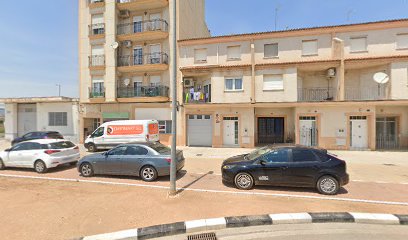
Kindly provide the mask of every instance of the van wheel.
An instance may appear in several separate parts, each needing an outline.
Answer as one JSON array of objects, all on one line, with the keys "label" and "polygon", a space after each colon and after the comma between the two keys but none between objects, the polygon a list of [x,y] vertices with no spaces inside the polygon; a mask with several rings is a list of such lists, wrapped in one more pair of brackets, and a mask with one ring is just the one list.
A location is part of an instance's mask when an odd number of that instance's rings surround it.
[{"label": "van wheel", "polygon": [[91,152],[96,152],[97,150],[97,148],[95,144],[89,144],[88,147],[88,151]]},{"label": "van wheel", "polygon": [[37,160],[34,165],[34,168],[36,172],[42,174],[40,173],[45,173],[47,170],[46,164],[41,160]]},{"label": "van wheel", "polygon": [[0,170],[4,170],[5,168],[5,166],[1,158],[0,161]]},{"label": "van wheel", "polygon": [[157,171],[154,167],[150,166],[145,166],[141,169],[140,173],[140,177],[141,177],[143,181],[147,182],[151,182],[157,179],[158,176]]},{"label": "van wheel", "polygon": [[317,183],[317,187],[318,191],[322,194],[329,195],[336,195],[338,192],[340,187],[338,182],[334,177],[327,175],[320,178]]}]

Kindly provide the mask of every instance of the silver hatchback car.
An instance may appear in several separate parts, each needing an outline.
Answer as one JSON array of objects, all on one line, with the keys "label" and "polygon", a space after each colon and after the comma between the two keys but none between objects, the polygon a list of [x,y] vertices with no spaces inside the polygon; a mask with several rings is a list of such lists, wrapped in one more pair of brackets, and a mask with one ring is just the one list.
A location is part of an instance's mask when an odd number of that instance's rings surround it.
[{"label": "silver hatchback car", "polygon": [[[171,149],[163,144],[156,142],[147,142],[145,143],[131,143],[120,145],[106,152],[85,156],[78,162],[77,167],[80,174],[85,177],[90,177],[96,174],[115,175],[140,176],[145,181],[150,182],[155,180],[160,176],[166,176],[170,175],[171,154]],[[177,150],[177,171],[180,171],[184,167],[185,159],[181,150]]]}]

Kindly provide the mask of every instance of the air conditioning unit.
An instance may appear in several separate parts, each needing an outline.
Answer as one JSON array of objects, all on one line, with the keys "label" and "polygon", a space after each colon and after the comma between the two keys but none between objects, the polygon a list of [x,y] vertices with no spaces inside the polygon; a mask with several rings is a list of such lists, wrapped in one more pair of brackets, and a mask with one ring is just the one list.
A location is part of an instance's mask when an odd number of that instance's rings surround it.
[{"label": "air conditioning unit", "polygon": [[123,41],[123,43],[122,43],[124,47],[129,48],[133,47],[132,46],[132,42],[129,40],[125,40],[127,41]]},{"label": "air conditioning unit", "polygon": [[130,16],[130,11],[128,10],[120,10],[119,13],[119,17],[122,18],[129,18]]},{"label": "air conditioning unit", "polygon": [[336,76],[336,69],[335,68],[331,68],[327,70],[327,77],[331,78]]},{"label": "air conditioning unit", "polygon": [[194,82],[193,78],[185,78],[184,77],[183,82],[184,87],[194,87]]}]

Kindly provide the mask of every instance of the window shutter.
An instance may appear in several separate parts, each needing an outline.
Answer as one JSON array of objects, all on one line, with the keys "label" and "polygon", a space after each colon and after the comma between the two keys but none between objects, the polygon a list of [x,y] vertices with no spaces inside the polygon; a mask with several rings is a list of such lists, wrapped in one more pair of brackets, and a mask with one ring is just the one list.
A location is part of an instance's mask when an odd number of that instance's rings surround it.
[{"label": "window shutter", "polygon": [[302,55],[316,55],[318,52],[318,45],[317,40],[306,40],[302,42]]},{"label": "window shutter", "polygon": [[104,82],[104,78],[100,76],[96,76],[92,77],[92,82],[94,83],[98,83],[102,82],[103,83]]},{"label": "window shutter", "polygon": [[350,51],[353,52],[366,51],[367,49],[367,38],[365,37],[361,37],[359,38],[351,38],[351,42]]},{"label": "window shutter", "polygon": [[161,83],[161,76],[150,76],[150,84],[155,85],[157,85]]},{"label": "window shutter", "polygon": [[241,57],[241,47],[239,46],[231,46],[227,47],[227,58],[230,59],[240,59]]},{"label": "window shutter", "polygon": [[95,45],[97,46],[92,46],[92,55],[104,55],[104,46],[100,45]]},{"label": "window shutter", "polygon": [[263,86],[263,90],[281,90],[284,88],[283,85],[283,75],[277,74],[272,74],[270,75],[264,75]]},{"label": "window shutter", "polygon": [[408,48],[408,33],[404,34],[401,34],[397,35],[397,48],[399,49],[403,49]]},{"label": "window shutter", "polygon": [[277,57],[279,53],[278,44],[279,43],[276,43],[272,44],[265,44],[264,47],[264,57]]},{"label": "window shutter", "polygon": [[103,14],[98,14],[96,15],[92,15],[92,24],[100,24],[104,23],[104,21]]},{"label": "window shutter", "polygon": [[207,60],[207,49],[195,49],[195,62],[206,62]]}]

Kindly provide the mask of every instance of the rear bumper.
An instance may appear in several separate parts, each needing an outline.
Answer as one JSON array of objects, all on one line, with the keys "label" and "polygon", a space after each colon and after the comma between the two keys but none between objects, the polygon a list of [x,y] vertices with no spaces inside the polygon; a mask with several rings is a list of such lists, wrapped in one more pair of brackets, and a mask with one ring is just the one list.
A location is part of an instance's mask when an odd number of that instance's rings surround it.
[{"label": "rear bumper", "polygon": [[54,158],[50,158],[49,162],[49,166],[46,167],[51,168],[52,168],[65,164],[69,163],[78,162],[80,159],[80,155],[79,153],[74,155],[64,157]]},{"label": "rear bumper", "polygon": [[[158,176],[169,176],[170,174],[170,164],[169,166],[163,167],[157,169],[158,173]],[[179,171],[183,169],[184,168],[185,160],[181,161],[180,160],[177,164],[177,171]]]}]

